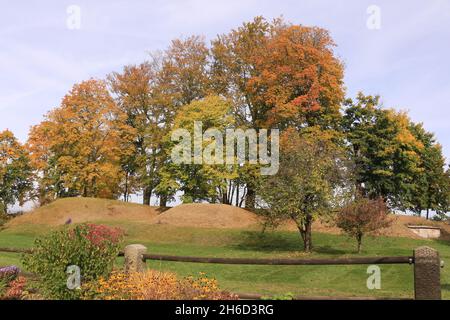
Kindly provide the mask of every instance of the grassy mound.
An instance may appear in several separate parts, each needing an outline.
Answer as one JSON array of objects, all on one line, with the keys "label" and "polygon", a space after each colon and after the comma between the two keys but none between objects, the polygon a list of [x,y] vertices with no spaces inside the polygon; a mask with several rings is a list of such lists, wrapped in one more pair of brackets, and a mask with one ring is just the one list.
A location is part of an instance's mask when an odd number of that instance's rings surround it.
[{"label": "grassy mound", "polygon": [[54,226],[63,225],[70,219],[72,223],[77,223],[101,221],[115,221],[119,220],[146,221],[150,221],[162,211],[159,207],[153,207],[113,200],[88,198],[67,198],[57,200],[50,204],[36,209],[19,217],[13,219],[6,224],[6,228],[28,224]]},{"label": "grassy mound", "polygon": [[162,224],[167,224],[175,226],[210,228],[245,228],[257,225],[259,221],[255,214],[247,210],[229,205],[219,204],[183,204],[170,209],[157,217],[157,223]]},{"label": "grassy mound", "polygon": [[[113,200],[88,198],[67,198],[61,199],[11,220],[4,226],[8,228],[31,225],[35,228],[39,225],[53,227],[63,225],[70,219],[72,223],[95,222],[125,226],[129,223],[138,224],[145,230],[151,225],[162,225],[182,227],[221,229],[249,229],[253,230],[261,228],[260,219],[253,213],[244,209],[222,204],[183,204],[169,209],[142,205]],[[406,225],[433,225],[441,228],[442,239],[450,239],[450,224],[430,221],[417,217],[395,215],[392,226],[382,231],[380,235],[394,237],[403,237],[415,239],[421,239],[409,229]],[[334,226],[317,221],[313,225],[313,231],[331,234],[341,234],[340,230]],[[297,231],[295,224],[291,222],[287,222],[279,228],[279,230],[292,231]]]}]

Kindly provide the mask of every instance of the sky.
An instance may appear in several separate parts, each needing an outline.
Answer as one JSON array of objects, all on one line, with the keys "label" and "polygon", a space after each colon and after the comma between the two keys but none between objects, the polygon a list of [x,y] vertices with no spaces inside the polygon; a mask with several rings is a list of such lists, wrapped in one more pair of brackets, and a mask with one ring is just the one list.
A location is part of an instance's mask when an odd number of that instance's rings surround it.
[{"label": "sky", "polygon": [[204,35],[207,41],[261,15],[269,19],[281,16],[292,23],[327,28],[337,45],[335,51],[345,64],[345,81],[348,97],[354,97],[358,91],[381,95],[384,106],[408,111],[414,122],[423,122],[426,129],[435,133],[443,147],[446,157],[450,159],[450,99],[450,0],[367,1],[363,0],[228,0],[216,1],[212,0],[88,1],[12,1],[0,0],[0,130],[9,128],[22,142],[26,141],[30,126],[38,124],[47,112],[60,104],[61,100],[74,84],[90,78],[104,78],[108,73],[121,70],[124,65],[143,62],[152,51],[165,49],[172,39],[197,34]]}]

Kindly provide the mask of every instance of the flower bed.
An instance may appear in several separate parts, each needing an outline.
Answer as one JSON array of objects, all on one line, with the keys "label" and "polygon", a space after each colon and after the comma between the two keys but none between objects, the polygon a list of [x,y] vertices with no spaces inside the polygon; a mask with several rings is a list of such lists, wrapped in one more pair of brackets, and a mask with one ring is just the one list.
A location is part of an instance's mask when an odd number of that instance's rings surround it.
[{"label": "flower bed", "polygon": [[83,298],[88,299],[115,300],[236,300],[238,297],[230,293],[220,290],[216,280],[208,278],[203,272],[196,277],[189,277],[180,279],[173,273],[148,270],[142,273],[135,273],[127,274],[121,271],[115,271],[107,278],[100,278],[98,281],[89,283],[83,288],[85,294]]},{"label": "flower bed", "polygon": [[8,266],[6,267],[0,268],[0,300],[16,300],[21,298],[23,294],[26,283],[26,278],[19,276],[20,270],[17,266]]}]

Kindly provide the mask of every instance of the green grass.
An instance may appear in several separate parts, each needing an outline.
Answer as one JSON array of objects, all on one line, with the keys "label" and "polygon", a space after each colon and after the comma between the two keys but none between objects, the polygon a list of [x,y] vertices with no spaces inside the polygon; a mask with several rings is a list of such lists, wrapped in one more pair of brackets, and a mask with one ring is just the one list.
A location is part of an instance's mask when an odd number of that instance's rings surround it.
[{"label": "green grass", "polygon": [[[122,226],[127,232],[126,243],[142,243],[148,247],[149,252],[176,255],[189,255],[217,257],[292,258],[309,257],[313,258],[367,256],[410,256],[414,248],[423,245],[428,245],[438,250],[447,266],[442,271],[442,280],[443,297],[450,300],[450,243],[442,241],[406,239],[408,238],[369,237],[364,240],[364,249],[361,255],[356,255],[354,241],[344,236],[313,233],[314,253],[306,254],[301,251],[301,243],[296,232],[272,232],[262,235],[257,231],[180,228],[163,225],[145,225],[127,222],[116,222],[111,225]],[[409,298],[413,298],[413,267],[408,265],[381,265],[382,279],[381,290],[368,290],[366,284],[368,277],[367,266],[263,266],[206,264],[171,262],[147,261],[149,268],[175,272],[181,276],[193,275],[204,272],[218,280],[221,287],[234,292],[261,293],[269,296],[289,293],[310,296],[371,296]],[[47,232],[48,228],[32,226],[22,226],[0,231],[0,247],[14,247],[31,248],[36,236]],[[15,264],[20,265],[20,254],[0,253],[0,265]],[[118,258],[118,266],[123,262]]]}]

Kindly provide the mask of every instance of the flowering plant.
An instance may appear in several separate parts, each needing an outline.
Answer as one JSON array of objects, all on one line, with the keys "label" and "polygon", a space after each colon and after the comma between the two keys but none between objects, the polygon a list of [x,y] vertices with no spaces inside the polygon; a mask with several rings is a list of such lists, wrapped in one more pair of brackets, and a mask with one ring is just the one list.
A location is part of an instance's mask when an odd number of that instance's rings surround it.
[{"label": "flowering plant", "polygon": [[227,300],[238,299],[235,295],[220,290],[216,280],[208,278],[204,273],[200,273],[197,277],[189,277],[181,279],[177,278],[176,274],[169,272],[164,272],[148,270],[142,273],[135,273],[127,274],[121,271],[113,271],[108,278],[101,277],[95,282],[88,283],[84,288],[85,295],[84,299],[123,300]]},{"label": "flowering plant", "polygon": [[0,269],[0,281],[4,280],[10,282],[8,281],[13,281],[18,275],[20,273],[20,269],[16,266],[12,265],[13,266],[9,266],[1,268]]},{"label": "flowering plant", "polygon": [[40,275],[40,280],[39,285],[42,293],[49,298],[62,299],[78,299],[82,295],[81,290],[76,290],[68,287],[68,266],[75,266],[79,268],[80,272],[79,276],[80,284],[95,280],[101,276],[107,277],[113,268],[114,262],[118,255],[123,234],[122,230],[105,226],[90,224],[83,224],[81,225],[54,232],[35,241],[35,248],[32,254],[24,256],[24,264],[30,271]]},{"label": "flowering plant", "polygon": [[9,266],[0,268],[0,299],[12,299],[20,297],[22,290],[16,290],[17,283],[17,279],[20,279],[24,277],[17,278],[21,270],[16,266],[12,265],[13,266]]}]

